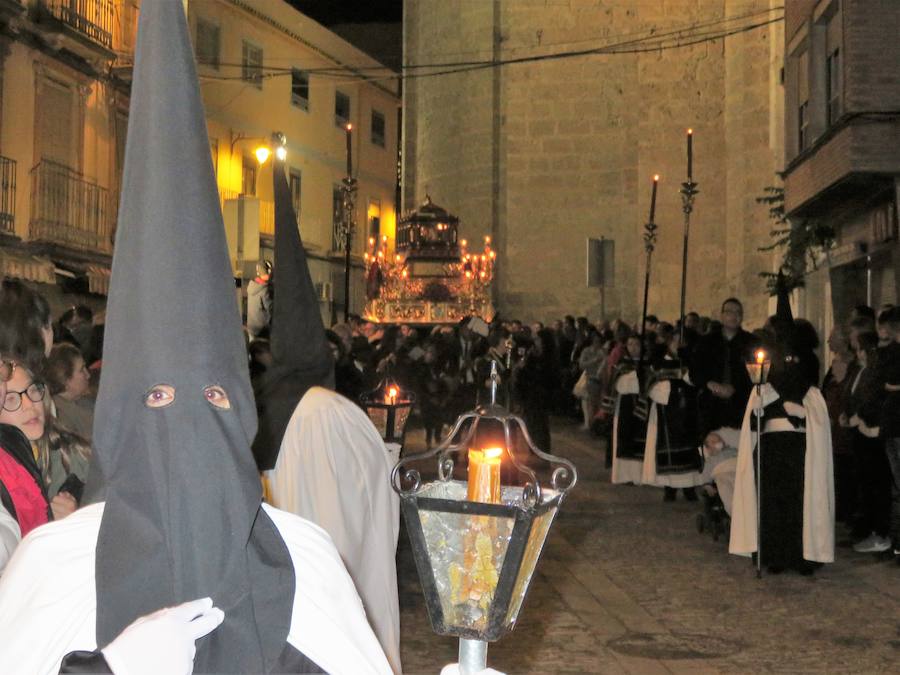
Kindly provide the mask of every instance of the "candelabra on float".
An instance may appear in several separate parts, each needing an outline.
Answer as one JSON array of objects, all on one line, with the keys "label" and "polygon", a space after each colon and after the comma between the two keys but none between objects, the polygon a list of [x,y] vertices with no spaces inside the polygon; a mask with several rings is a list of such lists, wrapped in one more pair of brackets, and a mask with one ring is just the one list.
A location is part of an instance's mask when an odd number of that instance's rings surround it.
[{"label": "candelabra on float", "polygon": [[479,304],[484,303],[488,298],[490,288],[493,278],[496,254],[491,247],[491,236],[484,236],[484,251],[480,254],[467,252],[467,242],[464,238],[460,243],[460,263],[469,302],[469,314],[478,314]]}]

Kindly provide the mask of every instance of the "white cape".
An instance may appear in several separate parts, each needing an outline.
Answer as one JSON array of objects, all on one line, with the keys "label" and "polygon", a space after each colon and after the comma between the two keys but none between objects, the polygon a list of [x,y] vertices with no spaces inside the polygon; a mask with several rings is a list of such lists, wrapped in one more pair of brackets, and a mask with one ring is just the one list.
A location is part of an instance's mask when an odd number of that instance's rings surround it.
[{"label": "white cape", "polygon": [[[7,675],[49,675],[58,673],[62,658],[71,651],[97,649],[95,632],[96,620],[95,552],[104,505],[99,503],[81,509],[64,519],[36,528],[22,541],[0,581],[0,673]],[[321,528],[291,514],[263,505],[285,542],[295,568],[296,586],[288,642],[331,674],[390,673],[390,668],[366,620],[360,600],[331,540]]]},{"label": "white cape", "polygon": [[[834,561],[834,489],[831,429],[826,404],[819,390],[811,386],[802,402],[806,417],[803,511],[803,555],[806,560],[827,563]],[[758,549],[757,504],[753,455],[758,435],[750,429],[751,418],[760,399],[754,387],[746,409],[741,432],[738,454],[735,489],[732,506],[732,518],[729,551],[734,554],[749,556]],[[769,384],[762,386],[762,404],[768,405],[780,397]]]},{"label": "white cape", "polygon": [[330,534],[362,599],[370,623],[395,673],[401,673],[399,645],[400,638],[398,589],[395,558],[399,531],[399,498],[390,486],[390,475],[393,465],[388,450],[372,423],[360,408],[335,392],[314,386],[302,398],[288,423],[275,468],[268,475],[273,505],[317,524]]},{"label": "white cape", "polygon": [[653,385],[648,393],[651,402],[642,470],[642,483],[659,487],[688,488],[702,485],[705,481],[700,471],[661,474],[657,474],[657,438],[659,429],[658,420],[658,406],[667,406],[671,392],[671,384],[667,379]]},{"label": "white cape", "polygon": [[639,394],[639,386],[636,372],[630,372],[617,378],[614,386],[617,393],[612,432],[612,459],[611,482],[615,484],[630,483],[637,485],[642,484],[642,469],[643,461],[639,459],[618,458],[617,453],[617,442],[621,395],[626,394]]}]

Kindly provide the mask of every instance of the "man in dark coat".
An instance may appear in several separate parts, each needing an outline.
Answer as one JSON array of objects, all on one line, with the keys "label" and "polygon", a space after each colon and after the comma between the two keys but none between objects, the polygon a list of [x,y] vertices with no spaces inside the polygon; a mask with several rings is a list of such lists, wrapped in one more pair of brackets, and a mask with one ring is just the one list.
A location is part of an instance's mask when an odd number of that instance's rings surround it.
[{"label": "man in dark coat", "polygon": [[722,303],[721,316],[722,329],[703,336],[698,340],[690,362],[690,379],[699,391],[700,430],[702,438],[708,432],[725,427],[735,429],[740,429],[752,386],[746,370],[746,363],[751,359],[758,342],[754,336],[742,328],[743,310],[741,302],[735,298],[729,298]]}]

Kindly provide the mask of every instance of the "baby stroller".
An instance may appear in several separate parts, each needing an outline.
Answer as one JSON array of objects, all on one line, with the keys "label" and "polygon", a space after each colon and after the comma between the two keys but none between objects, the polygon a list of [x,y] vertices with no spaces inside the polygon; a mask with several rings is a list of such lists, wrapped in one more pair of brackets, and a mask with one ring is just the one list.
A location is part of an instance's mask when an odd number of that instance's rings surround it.
[{"label": "baby stroller", "polygon": [[705,490],[701,491],[703,506],[703,511],[696,516],[696,525],[698,533],[703,534],[706,530],[710,533],[713,541],[718,541],[720,536],[728,533],[730,529],[730,524],[731,520],[725,509],[721,499],[717,492],[713,495],[708,494]]},{"label": "baby stroller", "polygon": [[[714,483],[710,483],[700,488],[703,506],[703,511],[697,514],[695,521],[697,530],[700,534],[708,531],[714,541],[718,541],[720,536],[729,534],[731,521]],[[709,459],[706,454],[705,446],[701,446],[698,450],[702,460],[704,474],[710,475]]]}]

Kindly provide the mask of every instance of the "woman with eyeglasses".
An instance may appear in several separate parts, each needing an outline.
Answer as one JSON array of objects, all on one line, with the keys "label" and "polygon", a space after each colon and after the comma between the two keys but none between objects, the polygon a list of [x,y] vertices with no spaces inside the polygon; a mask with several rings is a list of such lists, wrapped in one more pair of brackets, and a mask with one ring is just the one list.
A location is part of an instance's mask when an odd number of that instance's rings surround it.
[{"label": "woman with eyeglasses", "polygon": [[[31,443],[33,458],[39,467],[42,483],[50,498],[50,505],[54,521],[60,519],[72,513],[77,507],[77,498],[86,476],[77,476],[78,480],[68,479],[64,460],[56,467],[51,460],[51,445],[55,440],[50,432],[49,416],[45,402],[47,396],[45,383],[36,380],[26,367],[16,364],[8,381],[0,412],[0,423],[16,427]],[[72,491],[79,493],[73,497]]]},{"label": "woman with eyeglasses", "polygon": [[[0,412],[0,484],[0,573],[2,571],[22,537],[30,531],[52,519],[52,514],[39,468],[27,436],[15,425],[7,424],[7,410]],[[19,395],[11,390],[22,385],[21,381],[13,381],[14,373],[21,370],[14,362],[3,359],[0,363],[0,404],[11,407]],[[26,390],[33,383],[26,384]]]}]

